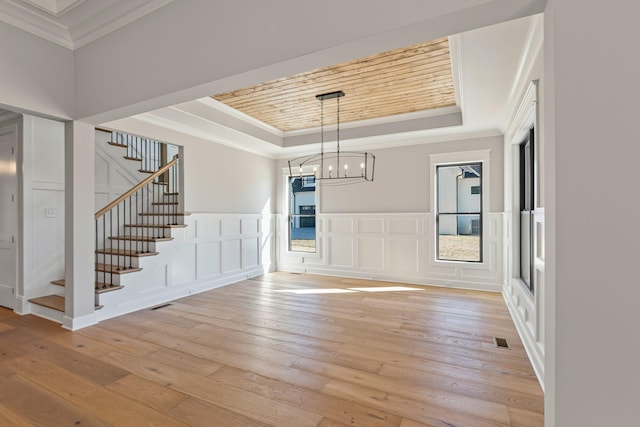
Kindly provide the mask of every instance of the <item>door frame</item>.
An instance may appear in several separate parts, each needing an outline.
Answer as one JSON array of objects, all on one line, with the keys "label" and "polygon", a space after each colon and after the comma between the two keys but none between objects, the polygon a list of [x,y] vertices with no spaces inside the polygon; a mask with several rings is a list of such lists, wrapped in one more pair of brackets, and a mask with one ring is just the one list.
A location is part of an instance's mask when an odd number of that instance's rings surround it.
[{"label": "door frame", "polygon": [[13,295],[12,307],[2,306],[13,310],[17,312],[21,311],[19,301],[21,277],[20,265],[21,263],[21,222],[20,218],[21,206],[21,176],[21,159],[20,147],[21,131],[21,116],[17,116],[19,117],[0,122],[0,135],[13,134],[15,135],[13,147],[14,156],[16,171],[13,180],[13,189],[14,195],[13,206],[15,222],[14,220],[15,232],[13,236],[14,278]]}]

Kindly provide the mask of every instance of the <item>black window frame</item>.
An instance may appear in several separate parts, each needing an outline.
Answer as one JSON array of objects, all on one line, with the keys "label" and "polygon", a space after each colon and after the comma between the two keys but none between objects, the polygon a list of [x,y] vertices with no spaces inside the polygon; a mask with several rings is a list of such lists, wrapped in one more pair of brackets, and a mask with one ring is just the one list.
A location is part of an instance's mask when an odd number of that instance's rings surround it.
[{"label": "black window frame", "polygon": [[[315,175],[311,174],[292,176],[287,176],[288,218],[288,224],[287,247],[289,252],[304,254],[316,254],[318,249],[317,230],[314,236],[314,244],[313,251],[304,251],[292,249],[292,225],[297,217],[298,219],[307,218],[311,218],[315,229],[317,222],[317,189]],[[295,202],[293,188],[293,183],[295,179],[300,179],[300,188],[305,188],[305,192],[313,192],[314,196],[313,214],[307,214],[295,213]],[[300,205],[307,207],[311,205]],[[306,227],[297,227],[301,229]]]},{"label": "black window frame", "polygon": [[[535,257],[534,253],[535,223],[533,213],[535,209],[535,190],[536,186],[535,167],[535,128],[533,125],[518,147],[519,153],[519,189],[520,207],[519,211],[521,219],[524,212],[529,213],[529,243],[528,247],[529,259],[529,274],[528,281],[522,274],[523,265],[522,252],[522,241],[519,249],[520,255],[519,259],[520,265],[520,278],[531,293],[535,295]],[[519,228],[520,236],[522,236],[523,230],[522,220],[519,221]]]},{"label": "black window frame", "polygon": [[[436,216],[435,221],[436,225],[435,230],[436,249],[435,258],[438,261],[480,264],[484,261],[483,247],[484,235],[483,237],[484,210],[483,197],[484,175],[483,171],[484,161],[472,161],[468,162],[449,164],[442,164],[436,165],[436,181],[435,185],[436,193]],[[479,212],[440,212],[440,196],[439,192],[440,187],[439,182],[440,177],[439,170],[442,168],[457,167],[478,166],[480,182],[480,207]],[[440,215],[456,215],[456,218],[461,215],[466,216],[477,215],[479,218],[479,260],[473,260],[449,259],[440,257]]]}]

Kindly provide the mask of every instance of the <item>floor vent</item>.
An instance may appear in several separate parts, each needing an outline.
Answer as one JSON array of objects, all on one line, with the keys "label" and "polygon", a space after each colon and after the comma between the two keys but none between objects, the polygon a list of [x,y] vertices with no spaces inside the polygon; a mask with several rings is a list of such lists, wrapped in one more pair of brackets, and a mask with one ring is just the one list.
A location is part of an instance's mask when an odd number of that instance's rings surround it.
[{"label": "floor vent", "polygon": [[501,348],[505,348],[509,349],[510,347],[506,339],[504,338],[499,338],[495,337],[493,338],[495,346]]},{"label": "floor vent", "polygon": [[300,275],[303,273],[296,272],[292,272],[289,274],[296,275]]},{"label": "floor vent", "polygon": [[167,304],[164,304],[157,306],[151,308],[151,310],[156,310],[164,308],[173,305],[169,303],[165,303]]}]

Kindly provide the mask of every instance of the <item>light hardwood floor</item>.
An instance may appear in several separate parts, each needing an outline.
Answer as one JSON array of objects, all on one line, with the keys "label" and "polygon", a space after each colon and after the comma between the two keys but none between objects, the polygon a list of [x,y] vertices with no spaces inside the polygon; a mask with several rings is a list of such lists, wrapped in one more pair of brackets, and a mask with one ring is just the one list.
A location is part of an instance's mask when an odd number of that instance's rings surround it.
[{"label": "light hardwood floor", "polygon": [[[543,426],[543,395],[500,294],[319,276],[274,273],[172,302],[168,307],[137,312],[73,333],[35,316],[18,316],[9,310],[0,309],[0,426],[89,426],[281,426],[292,427],[393,426],[410,427],[435,426]],[[506,337],[511,349],[495,348],[492,337]]]}]

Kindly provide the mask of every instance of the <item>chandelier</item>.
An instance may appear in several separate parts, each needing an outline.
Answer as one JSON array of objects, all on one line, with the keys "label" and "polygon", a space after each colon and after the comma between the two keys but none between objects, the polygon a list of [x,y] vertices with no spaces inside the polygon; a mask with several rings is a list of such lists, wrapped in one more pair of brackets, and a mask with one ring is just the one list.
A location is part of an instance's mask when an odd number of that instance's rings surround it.
[{"label": "chandelier", "polygon": [[[374,180],[375,157],[372,153],[364,152],[341,151],[340,142],[340,98],[346,95],[341,91],[335,91],[315,96],[321,102],[321,140],[320,153],[296,158],[288,161],[290,177],[314,174],[315,181],[327,184],[347,184]],[[324,134],[324,101],[336,99],[336,151],[325,151]]]}]

